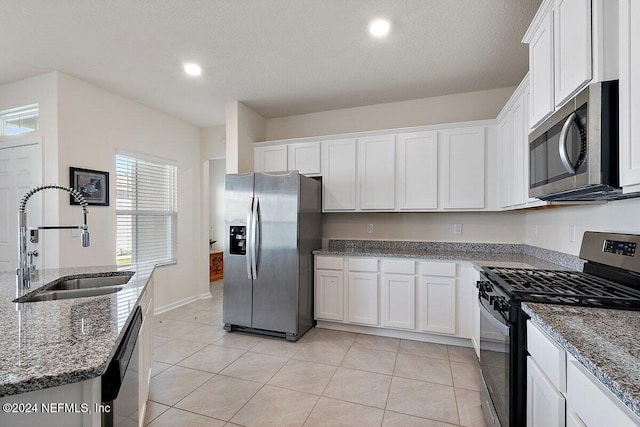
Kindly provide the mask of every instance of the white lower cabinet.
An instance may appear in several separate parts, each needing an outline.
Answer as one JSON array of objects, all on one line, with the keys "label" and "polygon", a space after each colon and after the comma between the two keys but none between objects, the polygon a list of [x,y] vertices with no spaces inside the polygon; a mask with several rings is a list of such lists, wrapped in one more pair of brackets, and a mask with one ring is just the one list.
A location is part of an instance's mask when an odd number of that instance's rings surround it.
[{"label": "white lower cabinet", "polygon": [[[471,338],[473,316],[460,316],[458,306],[462,303],[467,310],[468,300],[475,301],[471,295],[466,298],[460,298],[459,291],[457,262],[446,262],[383,258],[324,256],[316,257],[315,288],[315,316],[317,320],[392,329],[412,332],[415,340],[427,333],[463,338]],[[463,289],[470,291],[474,286],[470,284]],[[458,321],[471,323],[461,327]]]},{"label": "white lower cabinet", "polygon": [[563,396],[547,378],[531,357],[527,357],[527,427],[546,427],[563,426],[565,423],[565,401]]},{"label": "white lower cabinet", "polygon": [[348,272],[348,320],[350,322],[368,325],[378,325],[379,321],[378,317],[378,276],[377,272]]},{"label": "white lower cabinet", "polygon": [[420,276],[418,280],[417,304],[418,308],[418,329],[424,331],[455,335],[457,331],[457,264],[449,262],[432,262],[420,262]]},{"label": "white lower cabinet", "polygon": [[527,426],[562,427],[606,426],[627,427],[640,425],[640,417],[631,412],[605,385],[583,367],[581,363],[563,349],[557,342],[530,320],[527,323],[527,350],[530,355],[527,359]]}]

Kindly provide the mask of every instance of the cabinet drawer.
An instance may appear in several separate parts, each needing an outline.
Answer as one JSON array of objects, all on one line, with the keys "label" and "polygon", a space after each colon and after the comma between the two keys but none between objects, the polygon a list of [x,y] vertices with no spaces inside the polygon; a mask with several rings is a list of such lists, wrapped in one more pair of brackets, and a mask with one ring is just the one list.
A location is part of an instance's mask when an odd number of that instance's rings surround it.
[{"label": "cabinet drawer", "polygon": [[343,257],[338,257],[316,256],[316,268],[320,269],[341,270],[343,269]]},{"label": "cabinet drawer", "polygon": [[382,271],[385,273],[404,274],[408,274],[415,275],[415,262],[406,260],[383,260],[382,263]]},{"label": "cabinet drawer", "polygon": [[456,277],[456,263],[444,262],[420,262],[420,274],[423,275],[437,276]]},{"label": "cabinet drawer", "polygon": [[614,426],[618,427],[629,426],[638,426],[640,421],[618,398],[590,373],[574,358],[570,356],[567,366],[567,405],[571,407],[584,423],[589,426]]},{"label": "cabinet drawer", "polygon": [[377,272],[378,268],[377,262],[378,263],[377,259],[367,258],[349,258],[348,263],[349,261],[349,271]]},{"label": "cabinet drawer", "polygon": [[541,370],[556,388],[562,392],[566,392],[566,354],[565,350],[558,346],[551,337],[541,330],[529,319],[527,322],[527,349],[529,353]]}]

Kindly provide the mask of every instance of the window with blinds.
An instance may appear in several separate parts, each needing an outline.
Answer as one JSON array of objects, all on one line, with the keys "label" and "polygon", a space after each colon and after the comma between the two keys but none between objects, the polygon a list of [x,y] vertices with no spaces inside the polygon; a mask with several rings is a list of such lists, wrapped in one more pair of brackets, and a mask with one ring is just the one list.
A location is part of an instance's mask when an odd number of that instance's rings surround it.
[{"label": "window with blinds", "polygon": [[116,177],[117,195],[116,206],[117,226],[116,259],[119,268],[126,268],[132,265],[149,264],[167,264],[176,263],[177,214],[177,167],[167,162],[119,154],[116,157]]}]

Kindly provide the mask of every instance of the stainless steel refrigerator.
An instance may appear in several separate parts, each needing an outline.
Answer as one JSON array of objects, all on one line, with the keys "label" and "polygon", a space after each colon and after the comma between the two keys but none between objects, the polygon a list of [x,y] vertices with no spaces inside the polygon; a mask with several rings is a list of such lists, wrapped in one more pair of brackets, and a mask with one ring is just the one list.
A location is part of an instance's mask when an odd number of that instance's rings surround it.
[{"label": "stainless steel refrigerator", "polygon": [[239,330],[283,337],[294,342],[313,326],[313,262],[312,251],[321,247],[322,222],[321,217],[321,185],[319,181],[301,175],[296,171],[270,173],[229,174],[225,176],[225,230],[227,241],[224,246],[224,287],[223,314],[224,328],[229,331]]}]

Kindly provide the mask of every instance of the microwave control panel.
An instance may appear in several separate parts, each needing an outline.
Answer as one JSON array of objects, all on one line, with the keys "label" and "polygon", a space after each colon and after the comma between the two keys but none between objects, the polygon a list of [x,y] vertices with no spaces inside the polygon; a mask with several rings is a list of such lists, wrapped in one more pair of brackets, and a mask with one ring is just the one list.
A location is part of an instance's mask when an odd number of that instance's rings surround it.
[{"label": "microwave control panel", "polygon": [[636,243],[624,242],[620,241],[604,240],[603,251],[604,252],[626,256],[634,257],[636,250]]}]

